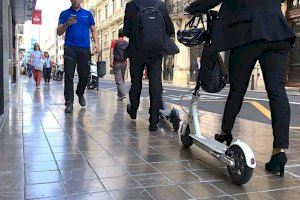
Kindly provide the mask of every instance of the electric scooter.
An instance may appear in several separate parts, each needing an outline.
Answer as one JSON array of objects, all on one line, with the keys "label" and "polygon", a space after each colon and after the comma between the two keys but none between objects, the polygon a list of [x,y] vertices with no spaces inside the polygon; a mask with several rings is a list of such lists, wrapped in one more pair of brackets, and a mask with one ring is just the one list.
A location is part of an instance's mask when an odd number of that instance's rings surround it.
[{"label": "electric scooter", "polygon": [[[240,185],[247,183],[252,177],[253,171],[256,166],[256,162],[254,154],[249,146],[245,143],[238,140],[234,142],[229,146],[219,142],[214,139],[204,135],[201,132],[198,113],[198,101],[200,97],[200,93],[199,92],[201,85],[200,79],[198,78],[193,94],[190,104],[187,120],[183,124],[181,128],[180,135],[182,143],[184,147],[189,148],[193,143],[216,158],[227,165],[227,169],[230,176],[232,180],[235,184]],[[214,19],[214,17],[209,11],[207,14],[207,25],[209,29],[210,21]],[[193,28],[193,32],[197,32],[195,26],[191,25],[190,28]],[[184,44],[184,38],[182,37],[180,42]],[[189,35],[188,30],[185,30],[187,35]],[[199,44],[203,42],[201,39],[198,42]],[[184,32],[182,30],[181,34]]]},{"label": "electric scooter", "polygon": [[97,69],[97,65],[91,61],[89,61],[90,71],[90,75],[88,79],[88,81],[87,88],[91,90],[96,89],[98,84],[98,78]]}]

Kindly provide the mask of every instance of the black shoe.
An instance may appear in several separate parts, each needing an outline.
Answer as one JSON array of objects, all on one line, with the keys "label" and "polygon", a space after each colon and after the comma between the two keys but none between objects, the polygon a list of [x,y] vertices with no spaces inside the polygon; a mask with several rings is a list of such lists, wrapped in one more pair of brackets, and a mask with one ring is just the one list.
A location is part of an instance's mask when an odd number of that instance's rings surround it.
[{"label": "black shoe", "polygon": [[150,123],[149,127],[149,131],[151,132],[155,132],[159,129],[158,128],[157,124],[153,123]]},{"label": "black shoe", "polygon": [[265,169],[272,172],[279,172],[281,177],[284,177],[284,169],[285,165],[287,162],[287,158],[285,153],[283,151],[272,156],[269,162],[265,164]]},{"label": "black shoe", "polygon": [[226,144],[228,147],[231,143],[233,139],[232,134],[227,134],[223,132],[220,134],[215,134],[215,140],[221,143],[225,142],[226,140]]},{"label": "black shoe", "polygon": [[81,96],[78,95],[79,101],[79,103],[83,108],[86,104],[86,101],[83,95],[79,95]]},{"label": "black shoe", "polygon": [[71,104],[69,105],[67,105],[65,109],[65,113],[72,113],[73,111],[73,105]]},{"label": "black shoe", "polygon": [[133,110],[130,104],[127,104],[127,113],[130,115],[131,119],[136,119],[137,115],[136,111],[133,111]]}]

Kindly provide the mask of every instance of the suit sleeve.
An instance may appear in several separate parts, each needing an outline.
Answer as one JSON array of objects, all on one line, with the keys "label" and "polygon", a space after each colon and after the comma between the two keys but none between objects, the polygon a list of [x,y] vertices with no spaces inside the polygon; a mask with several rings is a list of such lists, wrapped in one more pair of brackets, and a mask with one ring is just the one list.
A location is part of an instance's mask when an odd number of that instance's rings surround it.
[{"label": "suit sleeve", "polygon": [[170,16],[169,15],[168,8],[167,10],[166,4],[164,4],[165,8],[166,15],[165,13],[164,17],[166,29],[166,31],[167,35],[171,37],[172,36],[174,36],[175,32],[174,24],[173,23]]},{"label": "suit sleeve", "polygon": [[191,14],[194,14],[204,12],[208,10],[213,8],[225,0],[196,0],[187,7],[186,10],[188,12]]},{"label": "suit sleeve", "polygon": [[129,7],[130,3],[127,3],[126,6],[124,18],[124,29],[123,27],[124,35],[128,38],[130,38],[132,29],[132,25],[131,24],[132,22],[130,13],[129,9],[131,8]]}]

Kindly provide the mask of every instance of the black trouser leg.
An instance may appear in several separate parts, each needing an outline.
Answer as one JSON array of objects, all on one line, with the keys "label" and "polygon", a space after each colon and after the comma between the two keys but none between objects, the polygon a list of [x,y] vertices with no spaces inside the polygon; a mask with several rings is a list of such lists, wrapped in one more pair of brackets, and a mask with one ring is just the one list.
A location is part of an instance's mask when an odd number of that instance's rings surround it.
[{"label": "black trouser leg", "polygon": [[137,111],[139,106],[140,101],[140,97],[142,88],[142,82],[143,72],[146,62],[145,64],[145,59],[139,56],[135,56],[137,57],[132,57],[130,60],[130,69],[131,83],[131,87],[129,93],[130,102],[131,106],[134,111]]},{"label": "black trouser leg", "polygon": [[49,84],[51,77],[51,68],[47,68],[46,70],[48,71],[46,71],[47,75],[47,81]]},{"label": "black trouser leg", "polygon": [[74,98],[74,84],[73,82],[77,58],[75,50],[73,47],[65,47],[64,54],[64,68],[65,76],[64,83],[65,81],[64,95],[66,103],[66,105],[73,104]]},{"label": "black trouser leg", "polygon": [[230,89],[225,108],[223,116],[222,127],[222,131],[230,135],[234,125],[234,123],[236,118],[241,108],[243,101],[244,96],[247,90],[248,85],[251,74],[252,71],[258,58],[260,53],[259,54],[260,49],[255,47],[255,45],[250,46],[245,46],[236,48],[231,50],[229,61],[229,71],[230,85]]},{"label": "black trouser leg", "polygon": [[290,114],[290,107],[285,88],[285,65],[287,61],[288,57],[288,53],[290,46],[288,42],[278,42],[269,44],[269,51],[265,52],[259,61],[261,65],[262,70],[265,84],[268,95],[271,112],[272,123],[274,140],[273,144],[273,148],[283,148],[287,149],[289,145],[289,136]]},{"label": "black trouser leg", "polygon": [[91,54],[89,49],[79,48],[77,48],[77,53],[78,57],[77,64],[77,73],[78,71],[79,81],[77,87],[76,94],[80,96],[81,96],[84,94],[86,86],[87,86],[88,80],[90,73],[90,67],[88,64],[88,63],[91,59]]},{"label": "black trouser leg", "polygon": [[150,118],[149,120],[151,124],[152,123],[157,124],[159,120],[159,109],[161,108],[162,94],[162,82],[161,78],[162,70],[162,56],[154,56],[156,57],[151,57],[147,59],[147,69],[149,81],[149,85],[150,103],[150,110],[149,108]]}]

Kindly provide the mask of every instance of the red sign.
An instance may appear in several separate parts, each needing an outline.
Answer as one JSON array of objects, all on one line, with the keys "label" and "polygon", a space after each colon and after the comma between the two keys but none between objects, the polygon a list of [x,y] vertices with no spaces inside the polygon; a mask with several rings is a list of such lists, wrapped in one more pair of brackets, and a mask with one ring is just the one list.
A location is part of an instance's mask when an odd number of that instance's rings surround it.
[{"label": "red sign", "polygon": [[34,24],[41,25],[42,23],[42,11],[40,10],[34,10],[32,17],[32,24]]}]

